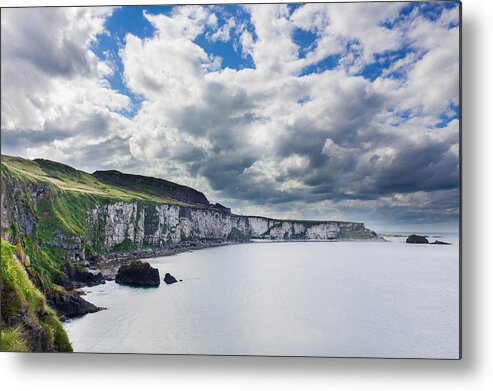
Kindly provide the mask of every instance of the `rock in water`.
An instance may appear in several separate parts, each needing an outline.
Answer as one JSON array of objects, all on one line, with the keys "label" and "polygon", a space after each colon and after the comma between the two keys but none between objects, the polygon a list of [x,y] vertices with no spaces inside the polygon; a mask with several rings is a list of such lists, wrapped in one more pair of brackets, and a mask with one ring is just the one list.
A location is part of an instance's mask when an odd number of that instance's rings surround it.
[{"label": "rock in water", "polygon": [[406,243],[417,244],[427,244],[429,243],[426,237],[417,235],[411,235],[406,239]]},{"label": "rock in water", "polygon": [[164,282],[167,284],[172,284],[177,282],[176,278],[169,273],[166,273],[164,278]]},{"label": "rock in water", "polygon": [[160,278],[158,269],[151,267],[148,262],[137,261],[133,261],[131,264],[122,266],[119,269],[115,278],[115,282],[123,285],[138,286],[160,286]]},{"label": "rock in water", "polygon": [[441,241],[435,240],[436,241],[431,243],[431,244],[444,245],[451,245],[451,243]]}]

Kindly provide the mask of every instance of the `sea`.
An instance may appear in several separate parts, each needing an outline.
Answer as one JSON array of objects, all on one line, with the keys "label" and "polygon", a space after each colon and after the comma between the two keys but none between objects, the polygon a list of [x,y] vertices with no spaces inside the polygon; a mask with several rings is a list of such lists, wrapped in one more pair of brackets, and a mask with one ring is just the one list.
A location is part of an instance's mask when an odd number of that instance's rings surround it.
[{"label": "sea", "polygon": [[85,289],[85,299],[107,309],[64,322],[75,352],[234,355],[411,358],[457,359],[459,354],[459,235],[428,233],[430,241],[438,240],[451,243],[446,245],[405,244],[406,235],[386,236],[386,241],[304,242],[259,242],[221,246],[146,260],[159,270],[162,279],[167,272],[183,281],[167,286],[163,281],[158,288],[142,288],[119,285],[113,281]]}]

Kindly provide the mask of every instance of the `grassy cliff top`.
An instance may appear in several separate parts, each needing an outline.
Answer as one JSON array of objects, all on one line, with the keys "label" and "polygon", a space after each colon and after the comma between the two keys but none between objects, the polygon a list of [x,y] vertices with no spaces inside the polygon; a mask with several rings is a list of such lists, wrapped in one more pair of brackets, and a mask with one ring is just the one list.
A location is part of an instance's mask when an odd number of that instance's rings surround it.
[{"label": "grassy cliff top", "polygon": [[142,200],[163,203],[192,206],[197,204],[202,205],[208,205],[207,198],[201,193],[191,188],[160,179],[126,174],[115,171],[98,171],[92,174],[79,170],[64,164],[44,159],[31,160],[13,156],[1,155],[2,176],[13,176],[30,183],[47,183],[52,184],[63,190],[88,194],[96,196],[124,201]]}]

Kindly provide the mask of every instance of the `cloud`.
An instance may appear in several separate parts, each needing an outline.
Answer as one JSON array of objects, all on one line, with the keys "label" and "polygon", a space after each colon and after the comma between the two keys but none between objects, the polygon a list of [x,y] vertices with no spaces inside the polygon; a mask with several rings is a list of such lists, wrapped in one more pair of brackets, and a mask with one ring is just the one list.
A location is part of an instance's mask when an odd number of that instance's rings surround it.
[{"label": "cloud", "polygon": [[299,8],[291,15],[291,19],[296,27],[315,32],[318,36],[315,49],[306,57],[304,67],[318,62],[330,55],[342,54],[341,62],[349,73],[354,74],[361,70],[365,64],[374,62],[374,54],[398,49],[402,41],[402,32],[396,29],[391,29],[384,26],[384,22],[395,19],[404,5],[400,3],[349,3],[341,4],[334,3],[330,4],[308,4]]},{"label": "cloud", "polygon": [[104,33],[104,22],[113,10],[107,8],[14,8],[2,10],[2,88],[1,92],[2,110],[2,148],[10,152],[33,157],[41,156],[67,160],[65,156],[74,154],[86,146],[102,143],[117,134],[126,134],[128,120],[117,112],[129,106],[129,98],[112,89],[104,78],[112,72],[111,67],[97,58],[90,47],[100,33]]},{"label": "cloud", "polygon": [[[113,66],[96,57],[90,47],[105,31],[104,20],[111,17],[111,10],[78,9],[74,12],[56,8],[48,17],[61,19],[45,32],[26,25],[24,14],[15,14],[2,29],[2,38],[20,35],[19,42],[2,50],[2,81],[8,81],[5,95],[2,87],[2,105],[6,107],[2,120],[3,147],[24,154],[70,155],[75,165],[88,167],[89,156],[95,156],[100,168],[110,167],[162,177],[196,187],[213,199],[232,206],[236,212],[284,217],[367,219],[378,222],[382,215],[395,222],[449,221],[458,217],[458,123],[456,112],[458,101],[458,8],[437,8],[433,19],[423,13],[418,5],[409,10],[405,2],[361,4],[254,5],[237,7],[175,6],[169,14],[143,13],[155,31],[145,38],[128,33],[118,52],[123,68],[122,79],[129,91],[142,99],[142,105],[130,119],[120,113],[129,103],[129,98],[113,88],[106,79]],[[234,56],[239,64],[251,57],[253,67],[221,68],[222,55]],[[42,48],[58,36],[62,46],[31,53],[33,38],[39,34]],[[215,45],[231,45],[229,54],[212,50]],[[369,66],[379,70],[374,78],[365,73]],[[25,70],[31,79],[21,77],[17,69]],[[59,53],[73,53],[70,61]]]}]

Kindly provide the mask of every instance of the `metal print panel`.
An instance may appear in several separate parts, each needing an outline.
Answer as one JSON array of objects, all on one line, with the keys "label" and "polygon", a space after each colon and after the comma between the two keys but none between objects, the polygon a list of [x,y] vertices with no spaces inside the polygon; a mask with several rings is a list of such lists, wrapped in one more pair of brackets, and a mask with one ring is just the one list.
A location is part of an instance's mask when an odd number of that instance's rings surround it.
[{"label": "metal print panel", "polygon": [[3,8],[1,14],[1,351],[410,358],[460,359],[460,3],[454,1],[394,2],[89,7]]}]

